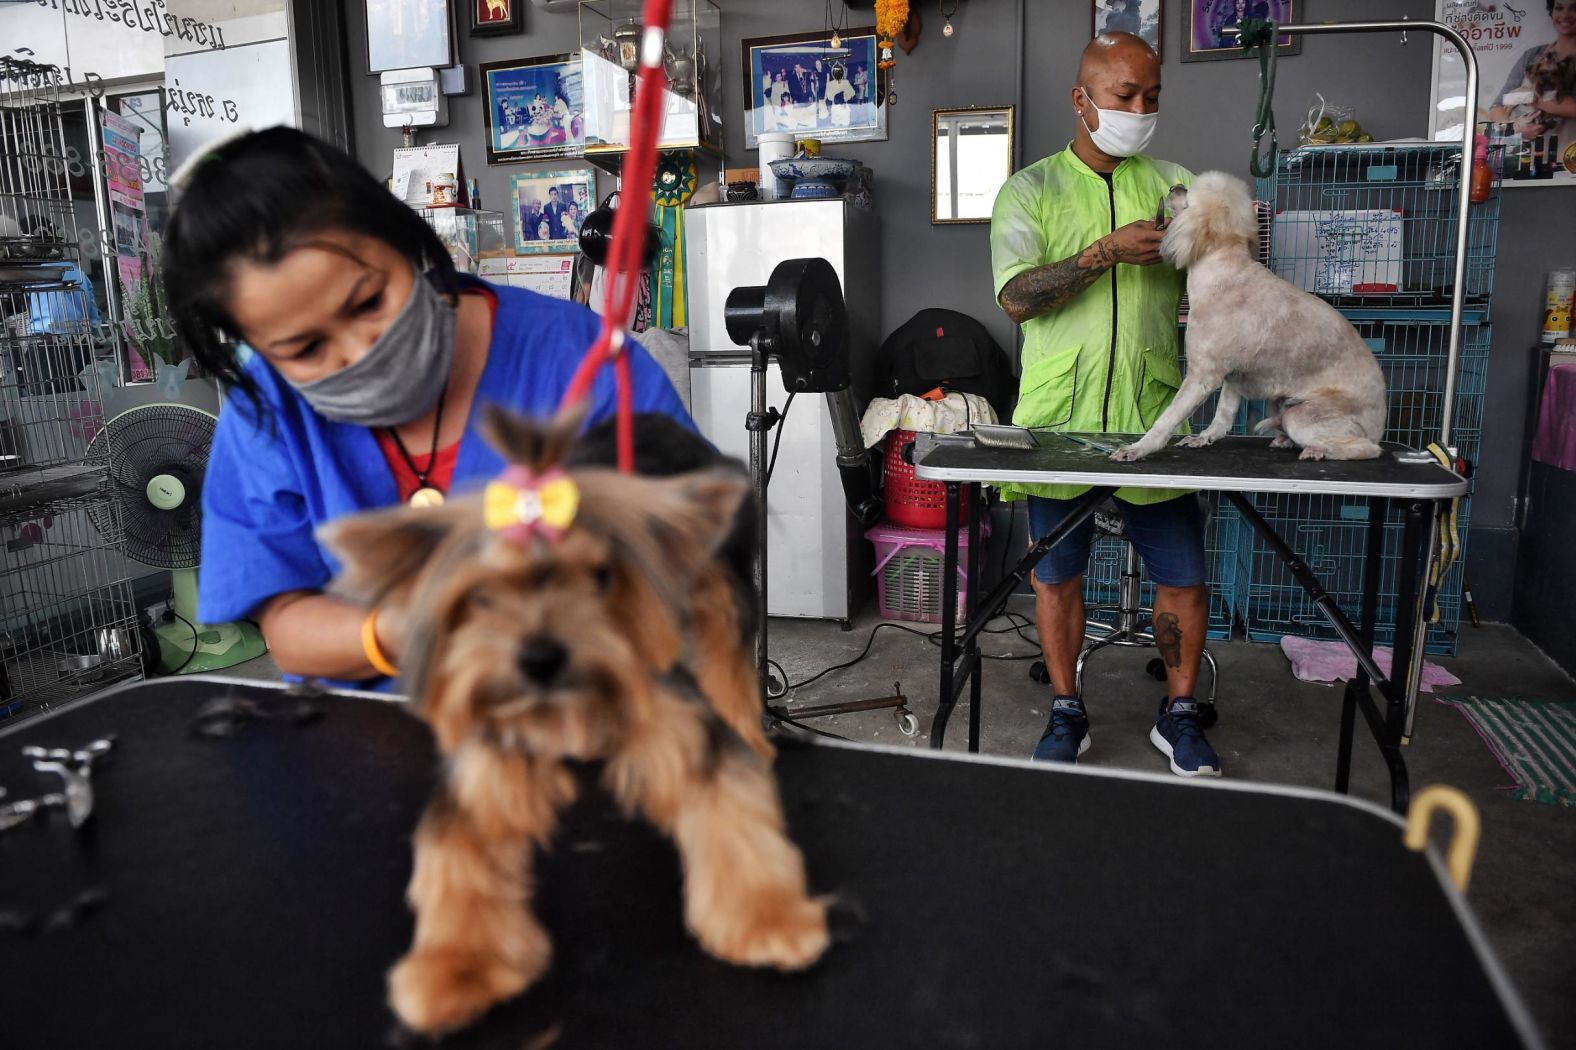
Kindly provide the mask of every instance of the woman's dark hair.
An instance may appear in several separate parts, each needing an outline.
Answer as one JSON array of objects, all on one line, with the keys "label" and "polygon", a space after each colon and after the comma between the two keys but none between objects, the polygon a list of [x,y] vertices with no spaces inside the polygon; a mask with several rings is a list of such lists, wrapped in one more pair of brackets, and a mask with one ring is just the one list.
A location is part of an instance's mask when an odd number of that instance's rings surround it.
[{"label": "woman's dark hair", "polygon": [[211,375],[241,390],[256,409],[259,405],[255,383],[241,370],[233,345],[220,336],[239,341],[241,334],[225,306],[235,262],[246,260],[273,263],[304,242],[332,229],[379,239],[403,255],[443,293],[454,294],[459,286],[452,258],[428,223],[345,152],[297,129],[280,126],[242,136],[210,151],[193,170],[166,225],[162,255],[163,278],[176,331],[201,366]]}]

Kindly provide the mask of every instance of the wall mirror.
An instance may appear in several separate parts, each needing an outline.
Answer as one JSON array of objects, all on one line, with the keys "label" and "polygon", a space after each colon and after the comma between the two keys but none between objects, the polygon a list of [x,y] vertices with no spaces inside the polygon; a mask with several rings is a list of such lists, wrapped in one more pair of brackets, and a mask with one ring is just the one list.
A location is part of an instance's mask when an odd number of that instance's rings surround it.
[{"label": "wall mirror", "polygon": [[932,147],[931,186],[933,224],[970,223],[988,223],[997,192],[1013,171],[1014,149],[1014,106],[1002,106],[933,110],[931,143]]}]

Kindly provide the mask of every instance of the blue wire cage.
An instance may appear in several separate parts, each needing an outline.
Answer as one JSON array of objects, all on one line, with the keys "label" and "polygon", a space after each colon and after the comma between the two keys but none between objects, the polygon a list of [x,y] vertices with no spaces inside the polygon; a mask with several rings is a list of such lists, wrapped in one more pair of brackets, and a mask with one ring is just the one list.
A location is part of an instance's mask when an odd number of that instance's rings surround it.
[{"label": "blue wire cage", "polygon": [[[1270,268],[1288,281],[1333,303],[1353,320],[1432,320],[1449,309],[1454,280],[1461,152],[1458,144],[1421,143],[1401,145],[1314,146],[1284,153],[1276,173],[1257,182],[1257,194],[1272,208]],[[1483,201],[1473,203],[1469,214],[1464,323],[1487,322],[1495,266],[1499,209],[1497,184]]]},{"label": "blue wire cage", "polygon": [[[1461,155],[1459,144],[1421,143],[1396,146],[1307,147],[1286,154],[1275,174],[1258,182],[1258,192],[1272,208],[1269,265],[1281,277],[1326,299],[1343,312],[1374,351],[1386,378],[1389,408],[1385,438],[1419,448],[1438,440],[1442,429],[1449,350]],[[1495,268],[1499,207],[1497,180],[1485,200],[1470,205],[1464,300],[1450,441],[1459,455],[1475,464],[1481,442],[1491,332],[1489,307]],[[1313,569],[1350,617],[1360,612],[1367,525],[1366,503],[1337,497],[1258,496],[1254,503]],[[1287,634],[1334,639],[1334,632],[1271,550],[1253,531],[1244,528],[1236,576],[1238,611],[1250,639],[1273,642]],[[1457,518],[1462,553],[1438,587],[1439,621],[1428,629],[1427,651],[1438,654],[1455,652],[1460,621],[1469,497],[1463,498]],[[1402,525],[1394,520],[1386,526],[1381,596],[1393,593],[1397,581]],[[1395,610],[1382,601],[1376,638],[1392,644]],[[1247,426],[1262,413],[1262,405],[1247,405],[1239,422]]]}]

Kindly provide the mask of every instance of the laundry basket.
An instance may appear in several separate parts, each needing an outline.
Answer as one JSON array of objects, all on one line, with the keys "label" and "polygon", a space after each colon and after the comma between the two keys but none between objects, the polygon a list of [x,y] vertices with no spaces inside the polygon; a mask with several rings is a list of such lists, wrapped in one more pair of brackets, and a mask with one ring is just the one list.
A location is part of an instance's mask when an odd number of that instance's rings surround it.
[{"label": "laundry basket", "polygon": [[[916,477],[913,465],[905,460],[902,452],[917,437],[914,431],[895,429],[886,434],[884,457],[884,500],[886,520],[893,525],[911,529],[943,529],[946,523],[946,488],[943,482],[922,480]],[[961,490],[960,523],[967,523],[973,485],[964,485]]]},{"label": "laundry basket", "polygon": [[[943,609],[945,529],[907,529],[885,521],[864,533],[875,546],[879,613],[885,619],[940,623]],[[959,530],[958,596],[957,615],[961,618],[966,610],[968,533]],[[982,523],[982,539],[989,534],[989,522]]]}]

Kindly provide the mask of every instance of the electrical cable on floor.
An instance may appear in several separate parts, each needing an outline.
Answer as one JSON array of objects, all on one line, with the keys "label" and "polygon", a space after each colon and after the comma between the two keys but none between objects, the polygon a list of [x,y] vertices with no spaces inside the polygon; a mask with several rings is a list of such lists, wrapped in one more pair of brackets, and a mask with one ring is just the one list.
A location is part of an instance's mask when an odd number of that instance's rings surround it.
[{"label": "electrical cable on floor", "polygon": [[785,430],[785,426],[788,414],[797,392],[790,392],[785,403],[781,414],[776,424],[778,430],[766,472],[766,484],[769,485],[774,472],[778,453]]},{"label": "electrical cable on floor", "polygon": [[[790,681],[785,670],[775,660],[768,660],[768,665],[775,668],[782,678],[788,692],[804,687],[834,672],[854,666],[869,656],[877,635],[881,629],[889,629],[925,638],[928,643],[940,647],[942,639],[940,631],[924,631],[891,622],[883,622],[872,627],[862,652],[850,660],[829,666],[798,682]],[[1008,619],[1009,625],[1005,627],[982,629],[981,634],[1000,634],[1015,633],[1021,639],[1035,647],[1033,652],[1026,654],[981,654],[982,658],[1005,661],[1038,659],[1042,656],[1037,639],[1031,639],[1023,634],[1024,630],[1033,626],[1032,622],[1019,614],[1008,612],[992,619]],[[956,632],[956,638],[961,638],[963,631],[961,625]]]},{"label": "electrical cable on floor", "polygon": [[188,627],[193,632],[193,643],[191,651],[181,665],[169,672],[170,675],[178,674],[182,671],[191,663],[200,647],[200,639],[198,629],[193,623],[174,610],[172,597],[169,613]]}]

